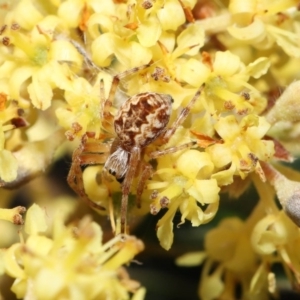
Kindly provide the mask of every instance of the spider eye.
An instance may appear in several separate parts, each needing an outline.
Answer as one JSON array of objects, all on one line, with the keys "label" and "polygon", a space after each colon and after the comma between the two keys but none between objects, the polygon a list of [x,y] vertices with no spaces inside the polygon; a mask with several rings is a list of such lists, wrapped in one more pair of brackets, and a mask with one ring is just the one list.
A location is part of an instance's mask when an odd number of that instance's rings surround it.
[{"label": "spider eye", "polygon": [[171,103],[174,103],[174,100],[171,96]]}]

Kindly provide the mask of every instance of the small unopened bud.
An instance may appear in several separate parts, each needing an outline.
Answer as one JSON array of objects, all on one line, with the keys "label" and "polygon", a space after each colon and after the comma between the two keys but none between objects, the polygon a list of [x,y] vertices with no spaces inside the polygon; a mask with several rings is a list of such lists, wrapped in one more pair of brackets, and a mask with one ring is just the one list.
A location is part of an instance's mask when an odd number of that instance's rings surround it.
[{"label": "small unopened bud", "polygon": [[277,100],[274,106],[269,111],[266,116],[267,121],[273,124],[279,121],[283,121],[298,122],[300,119],[300,100],[299,96],[300,92],[300,81],[295,81],[289,85],[283,93]]},{"label": "small unopened bud", "polygon": [[300,228],[300,182],[293,181],[288,179],[273,167],[266,163],[262,163],[262,168],[265,173],[266,177],[270,184],[274,186],[278,199],[283,208],[283,209],[290,219]]}]

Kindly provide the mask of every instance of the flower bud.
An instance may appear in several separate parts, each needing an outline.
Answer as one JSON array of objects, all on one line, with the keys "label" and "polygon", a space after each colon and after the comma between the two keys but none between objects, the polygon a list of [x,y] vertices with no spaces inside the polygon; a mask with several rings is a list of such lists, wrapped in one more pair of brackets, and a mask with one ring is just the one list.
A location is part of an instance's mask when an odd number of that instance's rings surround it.
[{"label": "flower bud", "polygon": [[300,101],[299,97],[300,89],[300,81],[295,81],[289,85],[283,93],[277,100],[275,104],[267,114],[266,117],[267,121],[273,124],[279,121],[283,121],[298,122],[300,119]]},{"label": "flower bud", "polygon": [[292,181],[288,179],[273,167],[270,165],[262,162],[262,167],[265,173],[266,177],[270,183],[270,184],[274,186],[278,199],[283,208],[284,211],[295,224],[300,227],[300,182]]}]

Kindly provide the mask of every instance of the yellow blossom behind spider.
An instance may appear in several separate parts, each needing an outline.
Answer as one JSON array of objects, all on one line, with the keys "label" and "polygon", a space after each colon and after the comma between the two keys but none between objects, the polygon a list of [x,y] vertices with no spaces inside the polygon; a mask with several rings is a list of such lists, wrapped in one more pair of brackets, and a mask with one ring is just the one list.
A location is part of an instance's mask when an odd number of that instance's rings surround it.
[{"label": "yellow blossom behind spider", "polygon": [[[148,9],[143,6],[144,0],[128,1],[128,3],[116,4],[110,3],[109,8],[91,17],[87,25],[89,32],[94,39],[92,47],[93,60],[100,66],[106,66],[110,65],[114,56],[116,57],[121,64],[129,68],[147,63],[152,59],[152,51],[151,47],[157,47],[157,42],[165,36],[174,38],[174,31],[185,22],[185,18],[182,6],[178,0],[170,0],[164,1],[160,0],[154,1],[150,1],[153,5]],[[182,1],[191,8],[195,5],[196,1]],[[103,51],[97,51],[100,47]]]},{"label": "yellow blossom behind spider", "polygon": [[255,271],[259,270],[258,257],[251,245],[250,236],[252,227],[251,221],[245,223],[238,218],[233,217],[224,219],[217,227],[208,232],[205,238],[204,252],[199,252],[189,253],[177,259],[177,264],[182,265],[197,265],[203,263],[203,268],[201,274],[201,280],[199,285],[198,294],[201,299],[205,300],[222,299],[222,298],[235,299],[236,291],[236,284],[239,284],[241,289],[241,299],[247,299],[248,296],[251,299],[268,299],[267,285],[263,284],[254,288],[249,286],[249,281],[255,281]]},{"label": "yellow blossom behind spider", "polygon": [[[182,153],[178,153],[168,157],[158,158],[158,163],[157,170],[154,177],[147,186],[147,189],[153,191],[151,198],[150,212],[155,215],[163,208],[169,208],[165,214],[159,221],[157,225],[157,234],[161,244],[165,249],[169,249],[173,242],[173,219],[178,209],[181,213],[181,221],[179,225],[185,222],[186,219],[190,221],[193,227],[209,222],[217,212],[219,203],[219,188],[216,180],[211,178],[214,168],[212,161],[207,153],[191,149]],[[185,131],[179,129],[169,143],[171,145],[178,139],[184,139]]]},{"label": "yellow blossom behind spider", "polygon": [[240,1],[232,0],[229,5],[229,10],[232,14],[233,24],[227,28],[230,35],[244,43],[248,43],[259,49],[264,50],[274,47],[275,42],[280,47],[290,56],[299,57],[299,30],[294,26],[299,23],[297,18],[298,12],[294,9],[298,2],[294,0],[282,1],[259,1],[251,0],[241,5]]},{"label": "yellow blossom behind spider", "polygon": [[[211,155],[211,158],[216,168],[222,170],[216,173],[212,176],[217,180],[220,185],[227,185],[233,182],[233,176],[238,175],[243,179],[250,173],[254,171],[261,175],[263,180],[265,180],[263,172],[260,167],[259,160],[267,161],[273,157],[274,153],[274,146],[272,141],[262,140],[262,139],[266,134],[270,126],[264,118],[251,114],[243,118],[238,122],[237,118],[233,115],[222,118],[214,125],[217,132],[222,139],[223,143],[213,145],[205,150]],[[223,169],[227,166],[231,166],[225,170]]]},{"label": "yellow blossom behind spider", "polygon": [[[54,215],[52,231],[50,237],[45,235],[48,226],[46,222],[46,212],[35,204],[28,209],[25,225],[26,238],[22,237],[20,243],[14,244],[7,249],[2,249],[1,258],[6,273],[15,279],[11,289],[18,298],[34,297],[38,299],[108,299],[130,299],[130,293],[137,293],[134,299],[142,299],[144,293],[137,282],[130,279],[122,265],[131,261],[136,254],[143,250],[143,243],[134,237],[128,236],[118,236],[106,243],[102,244],[102,229],[87,217],[79,221],[77,225],[64,226],[65,216],[62,209]],[[48,288],[51,281],[51,289]]]}]

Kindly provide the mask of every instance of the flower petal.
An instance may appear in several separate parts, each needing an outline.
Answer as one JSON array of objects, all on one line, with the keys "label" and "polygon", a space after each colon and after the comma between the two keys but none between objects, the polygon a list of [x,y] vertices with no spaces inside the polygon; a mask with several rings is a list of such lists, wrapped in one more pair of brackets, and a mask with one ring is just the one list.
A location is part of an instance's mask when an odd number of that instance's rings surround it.
[{"label": "flower petal", "polygon": [[198,175],[202,177],[200,178],[206,178],[211,175],[212,172],[214,168],[214,166],[208,154],[204,152],[200,152],[197,150],[188,150],[190,151],[186,151],[181,155],[180,156],[177,161],[177,169],[186,177],[191,179],[195,179]]},{"label": "flower petal", "polygon": [[181,219],[180,225],[184,223],[186,218],[187,219],[190,220],[192,224],[192,226],[198,226],[202,224],[203,222],[203,212],[200,207],[197,206],[197,203],[193,197],[187,197],[189,198],[183,200],[180,206],[180,210],[182,214]]},{"label": "flower petal", "polygon": [[12,19],[12,21],[6,20],[5,24],[6,23],[11,23],[17,21],[21,28],[29,30],[32,29],[39,21],[43,19],[43,16],[37,6],[30,0],[23,0],[18,2],[18,4],[14,9],[10,15]]},{"label": "flower petal", "polygon": [[247,43],[258,43],[262,41],[263,41],[266,36],[266,28],[264,23],[261,19],[257,18],[255,18],[255,20],[249,25],[245,27],[239,27],[235,24],[233,25],[228,27],[227,29],[230,34],[231,35],[238,40],[240,40]]},{"label": "flower petal", "polygon": [[176,259],[176,265],[181,266],[194,266],[201,265],[207,256],[207,253],[204,251],[198,251],[196,252],[190,252],[182,255]]},{"label": "flower petal", "polygon": [[1,150],[0,151],[0,179],[6,182],[10,182],[16,179],[17,175],[18,167],[18,163],[16,159],[13,154],[9,151],[5,149]]},{"label": "flower petal", "polygon": [[266,74],[271,64],[269,58],[265,57],[261,57],[251,63],[245,68],[244,73],[246,73],[256,79],[261,77],[262,75]]},{"label": "flower petal", "polygon": [[217,181],[214,179],[210,179],[208,180],[195,180],[194,183],[191,188],[190,188],[186,191],[192,196],[199,202],[202,204],[205,204],[217,202],[219,199],[219,193],[220,189],[217,184]]},{"label": "flower petal", "polygon": [[61,3],[58,10],[58,13],[57,13],[61,20],[63,20],[68,27],[72,28],[76,28],[78,25],[81,17],[81,13],[84,6],[84,2],[81,0],[68,0]]},{"label": "flower petal", "polygon": [[177,64],[176,73],[176,77],[178,80],[186,82],[191,85],[195,87],[200,87],[206,80],[210,74],[211,72],[208,67],[199,61],[193,58],[191,58],[188,60],[181,64]]},{"label": "flower petal", "polygon": [[171,248],[173,241],[174,236],[173,229],[173,219],[178,208],[180,204],[180,199],[177,199],[172,201],[170,205],[168,210],[162,218],[158,221],[157,226],[157,236],[160,242],[160,244],[164,249],[168,250]]},{"label": "flower petal", "polygon": [[156,17],[153,16],[148,19],[140,24],[136,31],[138,40],[143,47],[150,47],[155,45],[159,38],[162,32],[162,30],[159,22]]},{"label": "flower petal", "polygon": [[214,72],[218,75],[223,76],[225,77],[234,75],[236,73],[240,72],[240,71],[243,67],[243,65],[239,57],[233,54],[229,51],[222,52],[218,51],[217,53],[216,51],[215,59],[213,65]]},{"label": "flower petal", "polygon": [[169,250],[171,247],[173,243],[174,236],[173,229],[173,217],[165,221],[162,225],[158,227],[157,232],[157,236],[160,242],[161,247],[165,249],[165,250]]},{"label": "flower petal", "polygon": [[189,26],[184,30],[181,32],[177,38],[177,47],[172,54],[173,59],[178,57],[184,54],[184,55],[188,55],[192,56],[196,55],[199,51],[200,48],[204,45],[205,37],[204,31],[200,25],[195,23]]},{"label": "flower petal", "polygon": [[40,73],[36,73],[32,75],[32,82],[28,87],[28,92],[30,96],[33,105],[37,108],[43,110],[45,110],[50,107],[52,98],[53,97],[53,93],[51,85],[46,81],[44,80],[41,71]]},{"label": "flower petal", "polygon": [[134,41],[130,42],[126,42],[120,39],[116,39],[115,42],[115,47],[114,51],[117,58],[120,62],[122,65],[126,66],[127,69],[131,68],[149,63],[152,57],[152,53],[151,53],[150,49],[149,49]]},{"label": "flower petal", "polygon": [[114,49],[114,45],[115,35],[112,33],[106,33],[101,35],[93,41],[91,46],[92,54],[92,58],[94,62],[98,65],[102,67],[106,67],[110,65],[113,58]]},{"label": "flower petal", "polygon": [[8,275],[15,278],[19,278],[21,279],[26,278],[26,275],[23,269],[18,262],[19,262],[18,258],[20,249],[23,246],[19,243],[16,243],[10,247],[4,252],[4,256],[3,256],[5,268]]},{"label": "flower petal", "polygon": [[28,67],[24,66],[24,67],[17,68],[11,75],[9,79],[9,83],[10,93],[11,98],[18,100],[20,99],[20,89],[23,83],[29,78],[30,78],[35,71],[36,69],[32,67]]},{"label": "flower petal", "polygon": [[47,229],[46,218],[46,214],[44,209],[43,209],[39,206],[35,204],[33,204],[28,210],[26,216],[25,231],[26,233],[31,235],[46,231]]},{"label": "flower petal", "polygon": [[300,57],[299,34],[284,30],[274,26],[268,25],[268,31],[272,37],[274,37],[275,42],[280,46],[287,55],[293,57],[298,58]]},{"label": "flower petal", "polygon": [[178,0],[170,0],[166,1],[162,9],[160,9],[157,13],[157,15],[160,21],[162,28],[164,31],[171,30],[177,30],[177,28],[185,22],[185,16],[182,8]]}]

